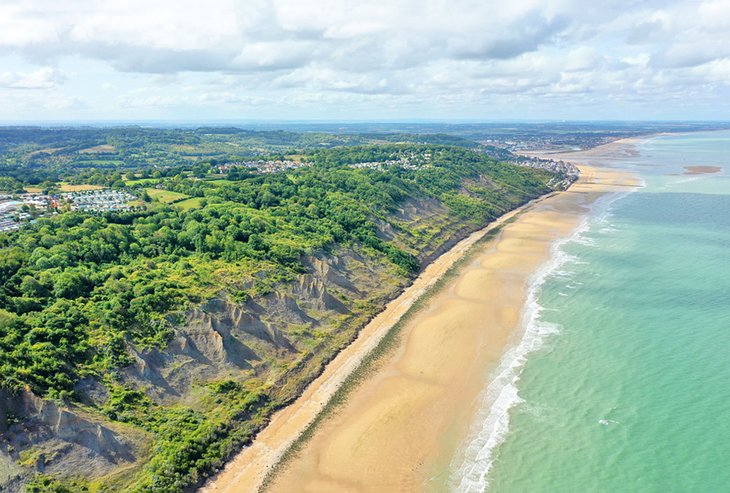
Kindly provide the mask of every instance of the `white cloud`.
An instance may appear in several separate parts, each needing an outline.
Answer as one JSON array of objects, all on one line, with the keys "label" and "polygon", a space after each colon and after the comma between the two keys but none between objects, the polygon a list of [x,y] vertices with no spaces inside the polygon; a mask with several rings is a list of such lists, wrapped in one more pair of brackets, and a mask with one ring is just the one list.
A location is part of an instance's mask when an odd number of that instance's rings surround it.
[{"label": "white cloud", "polygon": [[61,83],[66,79],[66,75],[62,72],[52,67],[43,67],[31,72],[4,72],[0,73],[0,87],[16,89],[50,89]]},{"label": "white cloud", "polygon": [[[340,116],[343,108],[372,105],[374,115],[383,108],[442,112],[447,117],[481,108],[515,106],[514,116],[551,102],[558,118],[567,105],[600,104],[601,100],[633,105],[638,99],[676,101],[690,96],[716,102],[716,111],[727,110],[728,61],[730,54],[730,3],[726,0],[604,0],[587,6],[583,0],[337,0],[91,0],[3,0],[0,4],[0,63],[0,92],[21,89],[59,90],[59,101],[89,100],[89,110],[110,111],[109,95],[121,112],[144,108],[181,112],[187,107],[218,116],[233,107],[279,107],[283,112],[297,104],[324,114]],[[14,105],[20,110],[28,106],[27,98]],[[586,117],[601,116],[592,110]]]}]

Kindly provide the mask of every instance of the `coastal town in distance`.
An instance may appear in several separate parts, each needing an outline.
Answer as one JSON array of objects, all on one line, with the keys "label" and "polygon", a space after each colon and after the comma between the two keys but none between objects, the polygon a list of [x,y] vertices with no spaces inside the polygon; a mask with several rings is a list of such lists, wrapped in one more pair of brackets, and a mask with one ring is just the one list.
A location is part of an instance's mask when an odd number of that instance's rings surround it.
[{"label": "coastal town in distance", "polygon": [[[241,147],[241,151],[251,157],[241,160],[232,155],[216,153],[213,147],[206,153],[184,153],[184,158],[194,163],[185,168],[157,164],[150,159],[150,167],[137,178],[133,171],[141,159],[136,155],[129,164],[124,163],[125,151],[108,144],[98,144],[80,149],[64,145],[64,130],[49,131],[28,129],[25,139],[32,139],[34,133],[55,135],[57,147],[35,150],[5,160],[7,164],[13,159],[28,160],[33,167],[66,159],[79,168],[93,173],[97,166],[102,168],[114,162],[117,175],[105,186],[96,182],[69,184],[37,179],[15,189],[8,182],[0,196],[0,231],[12,231],[44,214],[54,214],[62,210],[79,209],[97,213],[126,210],[139,205],[138,194],[147,192],[144,197],[159,196],[164,188],[163,179],[155,180],[149,176],[166,176],[172,173],[194,180],[224,180],[229,172],[276,173],[308,165],[296,153],[296,148],[291,149],[295,159],[287,159],[259,149]],[[517,123],[506,126],[499,124],[465,124],[461,125],[411,124],[407,129],[437,134],[441,133],[462,136],[472,140],[473,149],[499,160],[523,166],[546,169],[568,177],[568,181],[575,181],[578,171],[572,163],[550,158],[550,154],[585,150],[623,138],[650,134],[662,131],[690,131],[725,128],[723,124],[690,122],[661,124],[653,123],[634,124],[562,122],[542,123]],[[374,141],[380,131],[394,135],[406,129],[394,124],[350,124],[338,129],[343,136],[357,136],[356,142]],[[355,164],[359,167],[408,166],[409,160],[401,157],[400,161],[387,161]],[[333,131],[332,126],[319,125],[288,126],[299,131]],[[169,129],[169,134],[200,134],[200,129]],[[162,192],[162,200],[167,203],[183,202],[188,196],[171,197]],[[172,162],[180,155],[171,149],[165,160]],[[99,130],[92,133],[113,135],[119,129]],[[128,129],[144,136],[144,128]],[[316,146],[325,148],[337,144],[324,142]],[[532,155],[531,151],[538,151],[540,156]],[[260,133],[265,140],[265,129]],[[364,136],[357,135],[361,130]]]}]

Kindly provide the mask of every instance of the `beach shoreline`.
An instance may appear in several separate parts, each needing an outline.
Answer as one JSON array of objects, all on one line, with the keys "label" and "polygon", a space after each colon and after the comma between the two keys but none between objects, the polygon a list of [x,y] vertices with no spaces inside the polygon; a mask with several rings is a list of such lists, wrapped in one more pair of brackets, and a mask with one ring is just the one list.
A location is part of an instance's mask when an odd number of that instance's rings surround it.
[{"label": "beach shoreline", "polygon": [[[551,246],[557,239],[566,237],[575,228],[586,203],[606,194],[636,184],[625,174],[583,166],[582,177],[569,191],[544,197],[509,213],[463,240],[427,267],[419,278],[366,327],[355,342],[342,351],[294,403],[276,414],[251,445],[238,454],[221,473],[203,487],[202,492],[255,491],[346,380],[408,310],[421,297],[484,236],[502,227],[497,237],[479,246],[478,260],[469,263],[494,262],[492,272],[504,278],[501,285],[493,279],[483,279],[464,289],[481,291],[493,299],[491,305],[476,295],[467,311],[477,313],[480,324],[489,319],[497,329],[487,333],[463,319],[460,326],[472,326],[470,330],[458,330],[465,338],[454,337],[448,330],[441,333],[427,329],[446,323],[434,313],[443,312],[447,318],[464,311],[463,295],[454,296],[453,280],[403,327],[402,338],[381,368],[365,379],[332,418],[320,423],[297,457],[292,458],[272,482],[272,491],[374,491],[405,482],[416,489],[429,489],[423,482],[427,475],[447,469],[460,440],[454,438],[467,436],[469,418],[476,412],[475,401],[484,386],[484,373],[497,363],[514,339],[524,304],[526,279],[548,260]],[[447,400],[463,402],[467,405],[439,407],[432,416],[420,421],[428,427],[419,429],[411,415],[431,416],[422,410],[445,398],[437,390],[450,386]],[[401,464],[393,468],[393,458],[353,461],[352,454],[359,450],[372,458],[389,456],[378,452],[379,445],[402,451],[412,449],[412,453],[399,453]],[[388,446],[395,431],[409,427],[409,422],[415,434],[403,433],[413,445]],[[425,444],[417,440],[435,424],[441,427],[438,436],[451,438]],[[380,439],[371,436],[384,415],[394,412],[394,428],[386,426]],[[462,363],[451,365],[432,350],[457,345],[449,355]],[[519,241],[520,235],[541,236],[534,226],[541,225],[551,231],[548,236],[533,242]],[[461,270],[456,278],[485,276],[485,272],[471,265]],[[449,385],[445,375],[455,377],[470,375],[461,386]],[[361,480],[337,478],[337,471],[349,468],[348,472]],[[384,474],[374,473],[382,480],[368,481],[364,478],[380,467]],[[434,480],[431,476],[431,488],[447,480],[444,473]],[[425,316],[437,319],[426,322],[421,330],[415,329]],[[496,295],[502,290],[512,293],[509,301]],[[367,424],[368,443],[363,444],[363,424]],[[499,251],[511,252],[513,265],[507,260]],[[403,472],[401,465],[416,465],[410,472]],[[408,416],[407,423],[398,423],[398,412],[402,418]],[[336,444],[338,433],[342,431],[345,438]],[[394,395],[402,402],[393,404]],[[413,378],[419,373],[428,377]]]},{"label": "beach shoreline", "polygon": [[482,493],[488,487],[487,479],[493,465],[496,451],[507,437],[510,429],[510,415],[512,408],[523,401],[519,394],[518,382],[531,353],[541,349],[548,338],[560,332],[560,326],[542,320],[542,306],[539,301],[543,286],[553,274],[560,270],[565,263],[573,258],[562,250],[564,245],[580,238],[583,233],[589,229],[592,216],[601,216],[617,200],[643,186],[643,181],[626,173],[624,183],[614,182],[604,191],[597,190],[595,186],[604,187],[600,176],[607,172],[584,166],[575,161],[581,168],[585,181],[589,181],[594,190],[585,192],[596,195],[584,204],[590,209],[579,220],[568,236],[556,237],[550,246],[545,262],[538,267],[526,281],[524,298],[519,323],[515,328],[513,340],[506,346],[502,356],[486,381],[486,385],[477,400],[478,404],[476,414],[472,419],[468,437],[461,439],[462,444],[449,465],[448,480],[439,490]]},{"label": "beach shoreline", "polygon": [[[599,155],[607,155],[612,157],[616,157],[621,154],[623,149],[637,145],[645,144],[649,141],[655,138],[666,135],[677,135],[677,133],[671,133],[662,132],[630,137],[619,138],[608,143],[593,147],[584,149],[569,150],[565,149],[552,150],[514,151],[519,155],[523,155],[529,157],[547,157],[553,159],[557,157],[571,162],[578,161],[584,156]],[[577,156],[577,158],[570,159],[573,156]]]},{"label": "beach shoreline", "polygon": [[389,302],[384,309],[363,328],[353,342],[337,354],[324,370],[293,403],[276,412],[266,426],[255,438],[252,444],[246,447],[233,457],[220,472],[211,478],[198,490],[202,493],[230,493],[244,491],[259,491],[272,470],[317,417],[339,389],[409,310],[416,303],[479,241],[536,204],[558,193],[553,192],[533,200],[505,214],[486,226],[472,233],[437,258],[397,297]]},{"label": "beach shoreline", "polygon": [[622,138],[606,144],[591,148],[572,151],[526,151],[517,153],[529,157],[533,157],[568,162],[579,166],[597,168],[610,168],[615,166],[619,169],[623,168],[627,159],[638,157],[639,153],[637,146],[643,145],[656,138],[668,134],[664,132],[646,135]]},{"label": "beach shoreline", "polygon": [[571,235],[595,201],[609,193],[627,191],[638,184],[630,174],[583,166],[581,179],[568,190],[538,202],[502,228],[497,236],[479,247],[480,251],[403,328],[400,342],[382,365],[362,382],[335,414],[321,424],[300,451],[278,474],[267,491],[279,492],[302,491],[311,492],[443,491],[453,487],[449,473],[454,456],[469,435],[470,425],[480,405],[479,397],[505,352],[520,341],[519,327],[530,279],[549,259],[555,243]]}]

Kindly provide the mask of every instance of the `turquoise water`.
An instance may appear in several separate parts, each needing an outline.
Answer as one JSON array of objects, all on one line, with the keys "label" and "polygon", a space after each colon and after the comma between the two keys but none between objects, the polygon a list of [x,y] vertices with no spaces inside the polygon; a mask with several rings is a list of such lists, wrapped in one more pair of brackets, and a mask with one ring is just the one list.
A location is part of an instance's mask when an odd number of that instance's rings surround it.
[{"label": "turquoise water", "polygon": [[[492,414],[492,449],[482,457],[481,472],[460,486],[462,491],[522,492],[730,492],[730,131],[657,137],[639,147],[640,155],[617,164],[641,174],[646,187],[594,208],[582,232],[560,247],[536,291],[532,316],[527,316],[534,348],[500,396],[507,403],[500,427]],[[721,174],[688,176],[680,174],[687,165],[723,165]]]}]

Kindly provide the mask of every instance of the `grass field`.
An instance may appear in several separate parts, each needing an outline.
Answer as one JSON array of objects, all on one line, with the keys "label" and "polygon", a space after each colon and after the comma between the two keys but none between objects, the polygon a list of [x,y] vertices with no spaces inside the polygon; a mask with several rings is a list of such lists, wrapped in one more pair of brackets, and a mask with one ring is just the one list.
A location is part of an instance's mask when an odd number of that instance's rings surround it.
[{"label": "grass field", "polygon": [[196,153],[196,155],[199,151],[197,147],[192,145],[178,144],[174,144],[170,145],[170,150],[179,152]]},{"label": "grass field", "polygon": [[59,187],[61,192],[73,192],[95,190],[99,190],[104,188],[103,186],[95,185],[84,184],[78,185],[74,185],[66,183],[61,183]]},{"label": "grass field", "polygon": [[77,151],[81,154],[109,153],[117,151],[114,146],[106,144],[102,145],[99,145],[92,147],[84,149]]},{"label": "grass field", "polygon": [[142,179],[138,179],[126,180],[124,182],[126,187],[127,186],[148,185],[152,185],[158,183],[160,180],[156,178],[140,178]]},{"label": "grass field", "polygon": [[185,210],[197,209],[202,207],[202,201],[205,199],[201,197],[195,197],[184,200],[174,203],[175,207],[179,207],[180,209]]},{"label": "grass field", "polygon": [[25,187],[24,190],[28,193],[41,193],[43,190],[43,188],[37,187]]},{"label": "grass field", "polygon": [[151,188],[146,189],[149,196],[153,199],[165,204],[169,204],[181,201],[185,199],[189,198],[189,196],[181,193]]},{"label": "grass field", "polygon": [[235,181],[224,179],[215,179],[213,180],[205,180],[211,185],[216,186],[220,186],[227,185],[235,183]]},{"label": "grass field", "polygon": [[65,149],[65,147],[60,147],[56,148],[50,148],[42,149],[35,151],[29,153],[30,156],[32,156],[40,154],[47,154],[49,155],[54,154],[59,151]]},{"label": "grass field", "polygon": [[86,166],[98,165],[99,166],[120,166],[125,165],[123,161],[116,159],[106,158],[103,156],[93,153],[87,153],[83,155],[86,156],[81,162]]}]

